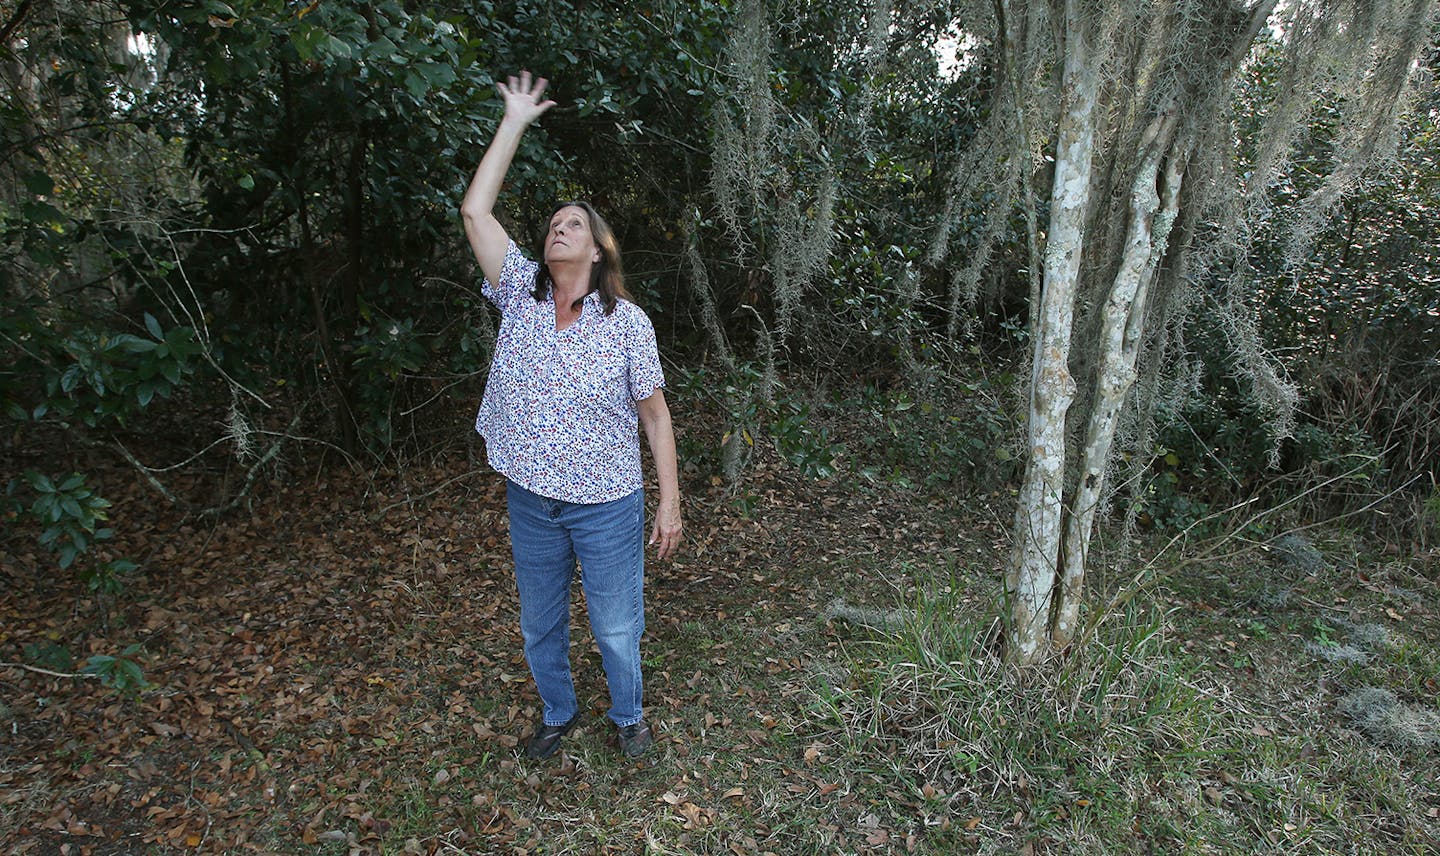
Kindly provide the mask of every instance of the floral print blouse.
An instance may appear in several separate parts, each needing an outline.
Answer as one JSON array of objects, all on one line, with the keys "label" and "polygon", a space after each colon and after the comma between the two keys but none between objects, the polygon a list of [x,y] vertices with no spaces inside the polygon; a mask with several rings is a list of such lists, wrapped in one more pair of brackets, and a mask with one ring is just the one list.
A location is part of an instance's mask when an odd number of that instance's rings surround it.
[{"label": "floral print blouse", "polygon": [[563,331],[556,331],[553,295],[538,303],[531,295],[538,264],[524,256],[512,240],[507,249],[498,284],[485,280],[482,291],[503,313],[488,380],[474,426],[485,439],[489,464],[497,471],[533,493],[572,503],[599,503],[624,497],[642,487],[637,403],[665,385],[653,326],[641,308],[621,298],[610,315],[605,315],[598,293],[585,296],[579,318]]}]

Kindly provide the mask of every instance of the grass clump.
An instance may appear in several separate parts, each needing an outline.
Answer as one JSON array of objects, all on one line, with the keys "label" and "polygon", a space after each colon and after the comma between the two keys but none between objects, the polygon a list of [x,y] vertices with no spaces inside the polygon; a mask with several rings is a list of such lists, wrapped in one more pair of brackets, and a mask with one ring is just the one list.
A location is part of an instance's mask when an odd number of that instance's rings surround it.
[{"label": "grass clump", "polygon": [[829,699],[843,725],[843,741],[851,756],[881,758],[888,774],[918,790],[926,799],[920,821],[928,833],[963,848],[1020,848],[1032,843],[1064,841],[1068,852],[1122,852],[1189,847],[1216,832],[1204,795],[1214,779],[1207,772],[1219,749],[1215,696],[1195,685],[1193,665],[1167,645],[1166,618],[1160,610],[1135,608],[1101,628],[1093,642],[1042,668],[1020,669],[1004,666],[998,655],[999,618],[968,613],[954,585],[920,595],[910,624],[873,644],[871,656],[858,663],[852,691]]},{"label": "grass clump", "polygon": [[[1415,622],[1407,633],[1378,621],[1389,589],[1348,586],[1336,570],[1303,579],[1292,607],[1267,610],[1234,596],[1196,602],[1159,585],[1148,603],[1136,598],[1101,624],[1087,642],[1035,668],[1008,667],[1000,659],[1001,608],[998,594],[958,576],[921,585],[900,626],[868,624],[864,643],[847,645],[849,677],[827,681],[808,725],[854,775],[873,775],[897,816],[909,811],[921,853],[1262,853],[1440,853],[1432,761],[1440,742],[1440,713],[1431,707],[1437,662],[1430,624]],[[1232,590],[1256,583],[1237,570],[1216,567]],[[1321,596],[1334,597],[1346,608],[1316,608]],[[1351,646],[1355,659],[1318,655]]]}]

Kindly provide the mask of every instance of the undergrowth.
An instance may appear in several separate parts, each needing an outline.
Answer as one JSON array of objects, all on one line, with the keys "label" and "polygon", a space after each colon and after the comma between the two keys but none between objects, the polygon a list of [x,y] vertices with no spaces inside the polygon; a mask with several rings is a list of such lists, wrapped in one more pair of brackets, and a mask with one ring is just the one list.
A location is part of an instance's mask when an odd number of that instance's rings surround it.
[{"label": "undergrowth", "polygon": [[955,579],[922,588],[903,627],[853,646],[850,684],[821,686],[809,725],[834,743],[845,764],[869,769],[922,799],[927,852],[1202,853],[1302,852],[1426,853],[1437,844],[1416,800],[1420,783],[1408,773],[1413,762],[1434,760],[1373,747],[1353,731],[1335,728],[1334,706],[1327,698],[1311,713],[1254,710],[1254,699],[1199,648],[1175,643],[1199,630],[1182,611],[1134,602],[1101,626],[1089,645],[1066,653],[1062,662],[1026,669],[1004,666],[998,655],[999,615],[977,613]]}]

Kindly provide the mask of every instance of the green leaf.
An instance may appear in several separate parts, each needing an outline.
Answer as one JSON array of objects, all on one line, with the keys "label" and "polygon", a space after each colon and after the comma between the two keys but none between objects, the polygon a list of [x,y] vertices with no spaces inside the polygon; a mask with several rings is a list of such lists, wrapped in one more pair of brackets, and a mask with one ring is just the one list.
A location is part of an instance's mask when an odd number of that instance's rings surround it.
[{"label": "green leaf", "polygon": [[53,194],[55,186],[53,179],[48,175],[42,172],[32,172],[25,175],[24,182],[27,190],[31,193],[38,196],[47,196]]},{"label": "green leaf", "polygon": [[413,69],[409,69],[406,73],[403,83],[406,88],[416,102],[423,100],[429,88],[427,83],[424,78]]},{"label": "green leaf", "polygon": [[37,224],[46,225],[63,223],[67,218],[61,211],[48,203],[44,202],[29,201],[22,205],[22,213],[27,220]]},{"label": "green leaf", "polygon": [[434,88],[442,88],[451,84],[457,79],[454,69],[448,65],[437,63],[424,63],[416,68]]},{"label": "green leaf", "polygon": [[60,389],[68,395],[77,387],[81,376],[81,371],[79,365],[72,365],[62,375],[60,381]]},{"label": "green leaf", "polygon": [[149,686],[139,665],[132,661],[127,659],[123,659],[118,662],[118,669],[124,676],[127,680],[125,685],[130,687],[141,688]]},{"label": "green leaf", "polygon": [[253,176],[248,173],[244,173],[237,180],[237,184],[243,189],[247,191],[253,190],[255,186],[255,181]]},{"label": "green leaf", "polygon": [[109,669],[116,659],[115,657],[108,655],[92,655],[87,661],[84,667],[82,667],[82,672],[93,674],[98,674]]},{"label": "green leaf", "polygon": [[148,312],[144,312],[144,324],[148,332],[157,340],[164,340],[163,332],[156,318]]}]

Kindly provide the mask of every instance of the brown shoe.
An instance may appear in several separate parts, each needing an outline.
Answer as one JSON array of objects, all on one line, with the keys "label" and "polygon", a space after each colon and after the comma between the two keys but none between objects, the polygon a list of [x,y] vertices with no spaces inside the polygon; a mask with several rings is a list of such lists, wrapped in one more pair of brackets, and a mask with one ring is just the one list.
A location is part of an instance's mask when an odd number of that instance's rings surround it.
[{"label": "brown shoe", "polygon": [[646,721],[642,720],[629,726],[618,727],[617,733],[620,750],[626,757],[635,758],[642,756],[653,745],[653,736],[652,729]]},{"label": "brown shoe", "polygon": [[566,735],[576,724],[580,715],[578,711],[571,719],[562,725],[554,726],[544,724],[543,720],[538,724],[536,730],[526,743],[525,756],[531,759],[541,759],[551,756],[558,748],[562,737]]}]

